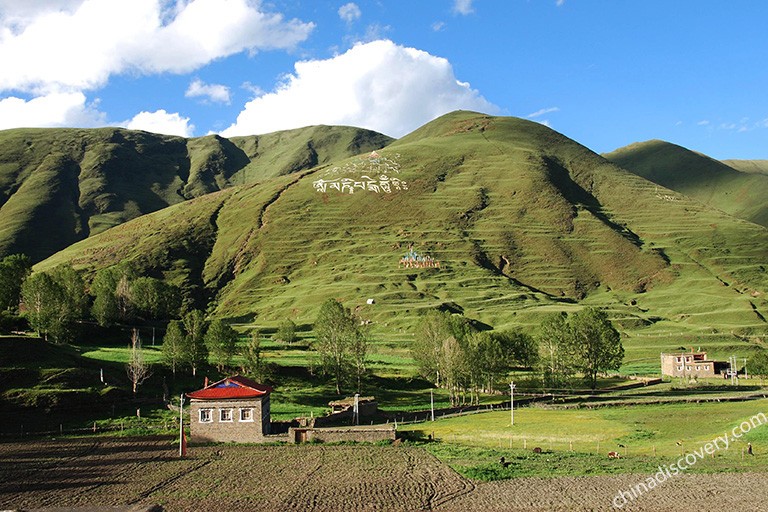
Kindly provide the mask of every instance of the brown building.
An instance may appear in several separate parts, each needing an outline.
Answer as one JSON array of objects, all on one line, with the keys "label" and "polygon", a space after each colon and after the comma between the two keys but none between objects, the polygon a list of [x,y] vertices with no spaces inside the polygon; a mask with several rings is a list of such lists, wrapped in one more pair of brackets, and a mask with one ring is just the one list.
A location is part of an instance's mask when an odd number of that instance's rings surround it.
[{"label": "brown building", "polygon": [[242,376],[234,376],[213,383],[202,389],[185,395],[190,399],[190,433],[192,442],[263,442],[270,431],[270,399],[271,387],[259,384]]},{"label": "brown building", "polygon": [[712,360],[708,360],[706,352],[681,352],[679,353],[661,353],[661,372],[663,376],[695,378],[712,378],[720,374],[727,363]]}]

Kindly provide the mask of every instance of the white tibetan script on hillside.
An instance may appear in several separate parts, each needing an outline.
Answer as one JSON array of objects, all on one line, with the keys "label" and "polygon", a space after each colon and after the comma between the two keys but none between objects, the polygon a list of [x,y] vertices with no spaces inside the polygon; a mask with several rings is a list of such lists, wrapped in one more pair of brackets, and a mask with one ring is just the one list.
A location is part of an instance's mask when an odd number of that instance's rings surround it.
[{"label": "white tibetan script on hillside", "polygon": [[395,191],[409,190],[406,182],[391,175],[400,173],[399,154],[395,154],[391,157],[382,156],[378,152],[374,151],[356,161],[348,163],[341,167],[335,167],[325,172],[320,179],[313,181],[313,187],[317,192],[326,193],[329,189],[344,193],[352,194],[357,190],[378,193],[391,193]]}]

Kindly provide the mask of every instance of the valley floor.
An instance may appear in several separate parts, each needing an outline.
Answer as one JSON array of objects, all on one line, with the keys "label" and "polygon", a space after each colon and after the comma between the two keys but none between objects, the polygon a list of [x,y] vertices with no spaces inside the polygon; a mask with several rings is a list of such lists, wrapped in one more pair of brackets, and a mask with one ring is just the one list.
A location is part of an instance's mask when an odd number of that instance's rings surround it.
[{"label": "valley floor", "polygon": [[[619,491],[628,491],[651,475],[635,474],[584,477],[524,478],[484,483],[467,480],[421,448],[409,446],[324,446],[320,445],[286,446],[221,446],[191,447],[188,457],[180,460],[172,438],[144,438],[48,440],[0,443],[0,509],[27,509],[61,507],[103,507],[160,505],[167,511],[203,510],[306,511],[372,510],[401,511],[424,510],[452,511],[617,510],[612,505]],[[624,506],[623,510],[713,511],[718,510],[768,510],[768,486],[765,473],[690,474],[672,478]]]}]

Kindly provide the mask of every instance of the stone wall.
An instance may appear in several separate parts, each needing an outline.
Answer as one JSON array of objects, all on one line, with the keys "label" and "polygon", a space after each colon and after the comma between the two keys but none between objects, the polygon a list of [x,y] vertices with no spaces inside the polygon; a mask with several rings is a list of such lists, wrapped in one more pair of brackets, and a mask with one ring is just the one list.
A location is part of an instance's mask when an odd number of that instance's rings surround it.
[{"label": "stone wall", "polygon": [[377,425],[379,426],[367,427],[363,426],[355,427],[321,428],[304,428],[290,427],[288,436],[289,440],[296,443],[305,442],[321,442],[325,443],[334,442],[370,442],[391,441],[395,441],[395,432],[394,425]]}]

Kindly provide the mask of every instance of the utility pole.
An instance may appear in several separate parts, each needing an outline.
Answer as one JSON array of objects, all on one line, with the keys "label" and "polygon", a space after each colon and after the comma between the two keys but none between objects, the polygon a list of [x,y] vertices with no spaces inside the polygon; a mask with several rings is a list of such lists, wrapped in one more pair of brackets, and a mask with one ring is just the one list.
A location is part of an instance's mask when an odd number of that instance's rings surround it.
[{"label": "utility pole", "polygon": [[183,417],[183,413],[184,395],[183,392],[180,396],[180,401],[179,412],[180,410],[179,419],[180,432],[179,443],[179,457],[183,457],[184,453],[184,432]]},{"label": "utility pole", "polygon": [[434,404],[433,391],[434,390],[430,389],[430,393],[431,411],[431,421],[435,421],[434,414]]},{"label": "utility pole", "polygon": [[514,423],[514,390],[516,386],[515,387],[514,381],[510,382],[510,412],[511,424],[513,427]]}]

